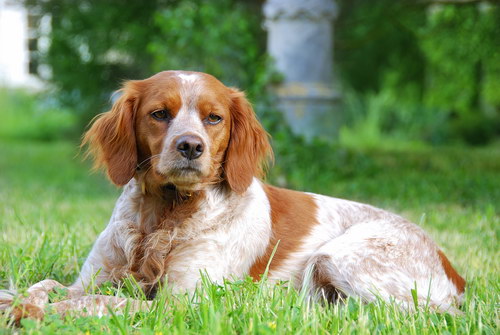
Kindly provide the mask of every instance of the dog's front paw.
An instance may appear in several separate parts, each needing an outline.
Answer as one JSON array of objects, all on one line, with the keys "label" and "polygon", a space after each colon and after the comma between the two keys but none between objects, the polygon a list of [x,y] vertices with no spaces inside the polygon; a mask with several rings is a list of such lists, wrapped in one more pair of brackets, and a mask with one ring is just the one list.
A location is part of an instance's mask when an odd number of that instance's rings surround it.
[{"label": "dog's front paw", "polygon": [[27,319],[25,318],[40,320],[44,319],[44,312],[43,308],[39,307],[39,306],[28,303],[22,303],[12,306],[10,313],[16,325],[20,325],[22,319]]},{"label": "dog's front paw", "polygon": [[40,320],[43,319],[44,315],[43,307],[38,306],[31,303],[23,302],[19,298],[19,297],[11,292],[5,291],[0,292],[0,314],[8,313],[11,317],[15,324],[19,326],[22,319],[28,318]]},{"label": "dog's front paw", "polygon": [[59,295],[63,295],[65,287],[57,281],[47,279],[35,284],[25,291],[24,292],[20,292],[4,290],[0,290],[0,312],[10,314],[14,322],[18,325],[22,319],[28,318],[41,320],[44,316],[44,309],[49,302],[49,295],[51,294],[60,299]]}]

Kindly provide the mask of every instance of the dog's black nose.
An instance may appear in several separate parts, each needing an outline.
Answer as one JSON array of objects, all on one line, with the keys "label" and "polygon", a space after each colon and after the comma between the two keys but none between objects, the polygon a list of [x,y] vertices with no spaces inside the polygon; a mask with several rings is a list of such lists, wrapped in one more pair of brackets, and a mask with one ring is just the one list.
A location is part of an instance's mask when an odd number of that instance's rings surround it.
[{"label": "dog's black nose", "polygon": [[179,138],[176,143],[176,147],[183,157],[187,158],[189,160],[193,160],[199,158],[202,154],[204,150],[203,142],[198,136],[190,135],[184,135]]}]

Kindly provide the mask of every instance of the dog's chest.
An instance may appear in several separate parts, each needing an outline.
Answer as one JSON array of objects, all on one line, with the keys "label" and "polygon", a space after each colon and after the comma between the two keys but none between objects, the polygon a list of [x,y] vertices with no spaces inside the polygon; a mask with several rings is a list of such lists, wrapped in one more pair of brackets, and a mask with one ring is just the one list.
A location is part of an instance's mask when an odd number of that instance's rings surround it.
[{"label": "dog's chest", "polygon": [[246,275],[257,258],[264,254],[271,236],[271,222],[269,204],[258,182],[248,189],[247,195],[230,198],[218,199],[216,195],[208,194],[198,211],[174,230],[171,252],[166,256],[165,262],[166,266],[165,271],[169,282],[178,290],[191,290],[195,288],[200,278],[200,273],[206,273],[211,280],[218,281],[232,276],[239,277]]},{"label": "dog's chest", "polygon": [[[246,274],[257,258],[264,254],[269,243],[271,235],[271,223],[269,202],[259,182],[255,180],[244,195],[226,194],[208,191],[193,211],[184,216],[174,213],[175,219],[170,220],[170,224],[149,228],[147,220],[139,215],[141,207],[141,195],[132,187],[126,189],[120,200],[112,219],[113,241],[122,251],[125,268],[145,282],[156,282],[157,278],[167,276],[169,282],[178,290],[193,290],[199,282],[200,273],[204,272],[213,280],[217,281],[234,276],[240,277]],[[150,216],[150,222],[154,222],[157,218]],[[141,213],[153,213],[146,210]]]}]

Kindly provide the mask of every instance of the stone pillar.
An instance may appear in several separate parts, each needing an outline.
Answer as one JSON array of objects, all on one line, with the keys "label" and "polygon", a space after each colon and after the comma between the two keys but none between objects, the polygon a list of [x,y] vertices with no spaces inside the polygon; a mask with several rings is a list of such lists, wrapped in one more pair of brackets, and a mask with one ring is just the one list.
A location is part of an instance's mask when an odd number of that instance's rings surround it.
[{"label": "stone pillar", "polygon": [[334,89],[333,62],[333,21],[336,16],[337,10],[334,0],[267,0],[264,6],[265,24],[268,31],[268,52],[274,58],[276,68],[284,75],[284,80],[277,89],[280,107],[287,121],[295,133],[303,135],[308,139],[315,137],[334,139],[337,135],[341,120],[339,110],[339,93]]}]

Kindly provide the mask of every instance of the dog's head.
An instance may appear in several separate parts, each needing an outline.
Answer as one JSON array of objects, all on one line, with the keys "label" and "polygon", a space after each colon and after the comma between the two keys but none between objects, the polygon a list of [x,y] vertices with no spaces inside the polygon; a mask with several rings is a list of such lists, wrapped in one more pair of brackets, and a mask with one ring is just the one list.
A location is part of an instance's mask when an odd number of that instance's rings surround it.
[{"label": "dog's head", "polygon": [[140,178],[149,187],[153,188],[171,185],[182,191],[188,192],[201,190],[207,185],[217,183],[227,183],[232,190],[238,193],[244,192],[251,183],[254,176],[261,176],[266,160],[272,153],[267,134],[261,126],[243,93],[225,86],[214,77],[204,73],[173,71],[165,71],[144,80],[126,82],[121,91],[121,95],[114,104],[111,110],[98,116],[90,129],[84,136],[83,144],[89,144],[89,152],[94,156],[96,166],[105,168],[111,181],[117,185],[124,185],[134,178]]}]

